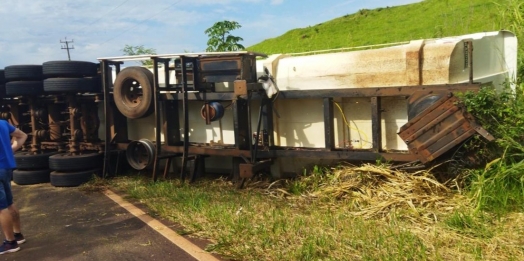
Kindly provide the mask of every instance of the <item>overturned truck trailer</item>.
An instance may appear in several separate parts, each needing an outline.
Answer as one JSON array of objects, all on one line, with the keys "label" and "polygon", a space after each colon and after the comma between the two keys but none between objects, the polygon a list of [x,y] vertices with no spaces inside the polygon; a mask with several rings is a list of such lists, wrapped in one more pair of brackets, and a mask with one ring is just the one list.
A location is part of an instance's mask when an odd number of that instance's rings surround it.
[{"label": "overturned truck trailer", "polygon": [[[110,175],[114,153],[125,153],[128,163],[136,170],[152,167],[154,180],[162,170],[164,177],[172,170],[180,173],[180,177],[194,179],[207,171],[231,171],[235,180],[242,181],[261,171],[270,171],[275,178],[301,171],[310,164],[328,164],[337,161],[373,161],[378,160],[424,164],[434,160],[476,133],[489,139],[493,138],[457,103],[456,92],[476,91],[483,85],[499,86],[515,77],[517,62],[517,39],[510,31],[498,31],[438,39],[412,41],[378,48],[322,53],[282,54],[267,56],[263,54],[250,52],[191,53],[100,58],[103,77],[106,154],[104,173]],[[126,61],[153,60],[153,68],[124,67]]]}]

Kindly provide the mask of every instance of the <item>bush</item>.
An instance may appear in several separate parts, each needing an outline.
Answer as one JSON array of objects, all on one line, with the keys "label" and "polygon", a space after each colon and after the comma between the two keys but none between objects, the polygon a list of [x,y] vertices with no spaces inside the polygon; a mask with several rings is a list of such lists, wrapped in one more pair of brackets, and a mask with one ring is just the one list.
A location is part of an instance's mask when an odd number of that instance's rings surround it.
[{"label": "bush", "polygon": [[[469,112],[473,114],[481,125],[496,137],[496,141],[491,143],[484,143],[481,147],[477,143],[476,151],[489,161],[483,169],[469,171],[468,189],[478,210],[487,210],[502,213],[510,211],[519,211],[524,209],[524,145],[524,99],[524,89],[520,78],[516,85],[515,90],[510,89],[508,83],[502,91],[498,91],[493,87],[484,87],[477,93],[468,93],[463,96],[462,100]],[[522,58],[518,67],[523,69]]]}]

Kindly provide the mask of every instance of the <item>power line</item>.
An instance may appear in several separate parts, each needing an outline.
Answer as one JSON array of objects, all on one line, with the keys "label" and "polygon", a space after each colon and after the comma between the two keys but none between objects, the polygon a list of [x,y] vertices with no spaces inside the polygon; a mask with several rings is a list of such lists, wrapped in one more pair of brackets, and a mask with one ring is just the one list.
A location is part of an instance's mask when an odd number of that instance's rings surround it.
[{"label": "power line", "polygon": [[74,49],[74,46],[70,47],[69,48],[69,43],[73,43],[74,41],[74,39],[70,41],[67,41],[67,39],[65,36],[65,41],[60,40],[60,43],[65,44],[65,45],[66,46],[62,45],[61,49],[66,49],[67,51],[69,61],[70,59],[71,61],[70,55],[69,49],[70,51],[70,49]]},{"label": "power line", "polygon": [[115,7],[109,11],[100,16],[96,19],[90,23],[86,25],[77,31],[80,32],[81,32],[86,28],[91,26],[105,17],[110,13],[117,9],[129,1],[130,0],[125,0]]}]

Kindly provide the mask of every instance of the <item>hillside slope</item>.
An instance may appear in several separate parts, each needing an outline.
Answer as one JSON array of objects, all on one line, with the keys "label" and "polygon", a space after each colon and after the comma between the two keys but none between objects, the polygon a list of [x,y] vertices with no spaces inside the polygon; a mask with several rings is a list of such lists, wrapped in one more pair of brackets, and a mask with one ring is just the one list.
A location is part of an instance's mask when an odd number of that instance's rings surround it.
[{"label": "hillside slope", "polygon": [[278,37],[265,40],[246,49],[268,54],[301,52],[317,50],[389,43],[406,41],[416,39],[424,39],[504,29],[511,29],[511,23],[505,15],[508,4],[514,4],[521,5],[518,0],[426,0],[422,2],[408,5],[380,8],[371,10],[363,9],[353,14],[337,18],[330,21],[305,28],[291,30]]}]

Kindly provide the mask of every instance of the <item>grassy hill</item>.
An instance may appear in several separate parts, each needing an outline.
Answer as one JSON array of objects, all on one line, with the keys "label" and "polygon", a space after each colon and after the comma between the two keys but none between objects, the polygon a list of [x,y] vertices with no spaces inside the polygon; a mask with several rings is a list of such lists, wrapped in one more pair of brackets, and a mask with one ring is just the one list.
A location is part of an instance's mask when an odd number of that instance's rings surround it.
[{"label": "grassy hill", "polygon": [[353,14],[349,14],[326,22],[305,28],[291,30],[278,37],[265,40],[258,44],[248,47],[247,50],[262,52],[268,54],[301,52],[317,50],[389,43],[420,39],[434,38],[478,32],[505,29],[510,30],[522,36],[522,32],[524,4],[519,0],[426,0],[419,3],[400,6],[379,8],[371,10],[363,9]]}]

